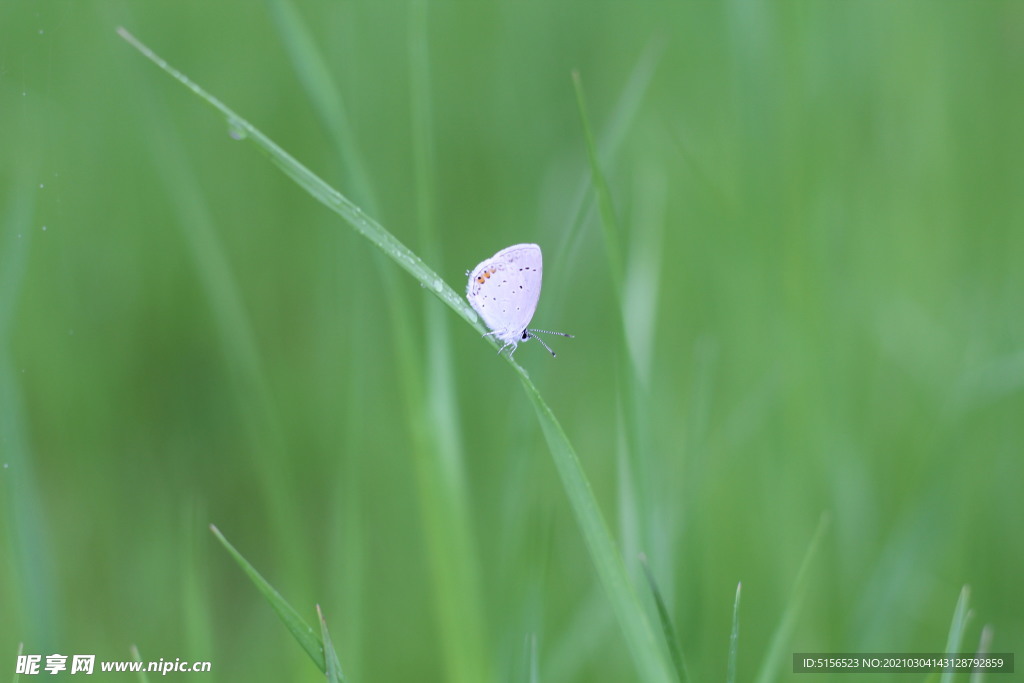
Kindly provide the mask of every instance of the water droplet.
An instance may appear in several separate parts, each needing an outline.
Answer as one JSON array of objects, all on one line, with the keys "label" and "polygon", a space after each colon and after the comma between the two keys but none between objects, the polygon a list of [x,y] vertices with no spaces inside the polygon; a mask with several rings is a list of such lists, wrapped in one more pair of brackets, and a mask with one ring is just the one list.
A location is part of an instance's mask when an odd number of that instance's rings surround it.
[{"label": "water droplet", "polygon": [[43,231],[46,231],[47,230],[47,226],[45,225],[43,225],[42,228]]},{"label": "water droplet", "polygon": [[39,188],[42,189],[45,187],[44,184],[40,183]]},{"label": "water droplet", "polygon": [[245,127],[241,121],[232,118],[228,120],[228,131],[231,138],[235,140],[243,140],[248,137],[248,133]]},{"label": "water droplet", "polygon": [[439,278],[435,278],[433,285],[436,292],[441,293],[443,290],[443,281]]}]

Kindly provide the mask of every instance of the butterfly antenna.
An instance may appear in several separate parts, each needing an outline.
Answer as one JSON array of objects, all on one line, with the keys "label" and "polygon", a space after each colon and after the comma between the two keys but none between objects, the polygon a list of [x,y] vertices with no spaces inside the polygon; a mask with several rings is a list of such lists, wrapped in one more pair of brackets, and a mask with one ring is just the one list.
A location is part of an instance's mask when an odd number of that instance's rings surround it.
[{"label": "butterfly antenna", "polygon": [[566,333],[545,330],[535,329],[529,329],[528,332],[532,333],[539,332],[547,334],[551,334],[569,338],[574,338],[574,335]]},{"label": "butterfly antenna", "polygon": [[537,340],[552,356],[552,357],[556,357],[556,354],[541,338],[531,334],[532,330],[527,333],[530,336],[527,338],[532,338]]}]

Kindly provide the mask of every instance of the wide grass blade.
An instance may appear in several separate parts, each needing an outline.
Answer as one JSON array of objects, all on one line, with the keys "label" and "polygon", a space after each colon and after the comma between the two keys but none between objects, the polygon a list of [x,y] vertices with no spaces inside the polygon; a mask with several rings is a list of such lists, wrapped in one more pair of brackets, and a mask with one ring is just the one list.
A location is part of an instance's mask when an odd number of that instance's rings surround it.
[{"label": "wide grass blade", "polygon": [[[622,561],[571,443],[552,412],[523,368],[510,358],[506,359],[518,373],[529,398],[533,403],[551,452],[600,579],[610,600],[638,669],[645,681],[668,683],[673,677],[637,598]],[[315,198],[337,213],[448,306],[481,333],[485,330],[463,296],[459,295],[416,255],[355,204],[302,165],[247,121],[171,66],[124,29],[119,27],[118,34],[149,59],[224,115],[234,138],[250,140],[288,175]],[[310,632],[300,640],[322,668],[323,660],[310,639],[311,630],[299,620],[287,621],[298,639],[304,632]],[[268,599],[276,594],[275,609],[299,616],[268,586]]]},{"label": "wide grass blade", "polygon": [[234,547],[215,526],[211,524],[210,529],[254,584],[259,591],[270,604],[284,624],[321,671],[326,671],[324,652],[322,644],[311,627],[306,623],[295,609],[290,605]]}]

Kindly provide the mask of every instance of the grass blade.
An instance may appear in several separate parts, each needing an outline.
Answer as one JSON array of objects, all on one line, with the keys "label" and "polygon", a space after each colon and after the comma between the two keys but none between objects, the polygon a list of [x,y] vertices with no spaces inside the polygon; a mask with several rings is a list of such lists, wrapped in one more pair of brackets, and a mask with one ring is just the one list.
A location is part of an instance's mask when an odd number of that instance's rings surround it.
[{"label": "grass blade", "polygon": [[[979,644],[976,653],[976,657],[980,659],[985,657],[991,651],[991,644],[993,636],[993,629],[989,624],[983,627],[979,640]],[[982,683],[983,671],[979,669],[975,669],[971,674],[969,679],[970,683]]]},{"label": "grass blade", "polygon": [[789,602],[776,629],[768,650],[756,679],[757,683],[769,683],[776,678],[781,662],[784,658],[784,649],[789,641],[796,624],[796,620],[802,607],[810,565],[816,554],[829,523],[829,516],[823,514],[798,571]]},{"label": "grass blade", "polygon": [[530,683],[540,683],[537,641],[536,633],[530,633],[527,637],[527,681]]},{"label": "grass blade", "polygon": [[322,124],[332,139],[346,174],[346,186],[351,187],[351,194],[369,210],[376,210],[376,200],[362,157],[358,152],[357,141],[341,93],[336,86],[327,62],[318,48],[311,32],[290,0],[267,0],[267,5],[278,33],[293,65],[294,71]]},{"label": "grass blade", "polygon": [[[142,663],[141,654],[136,644],[132,644],[130,648],[130,653],[133,661],[135,662]],[[149,683],[149,679],[144,670],[140,669],[138,673],[138,679],[140,683]]]},{"label": "grass blade", "polygon": [[313,630],[302,618],[298,613],[227,540],[215,526],[211,524],[210,529],[270,604],[284,624],[321,671],[326,671],[324,649],[321,642],[317,638]]},{"label": "grass blade", "polygon": [[[971,613],[968,607],[970,592],[969,586],[965,585],[961,591],[954,612],[945,648],[945,654],[952,656],[958,654],[961,650],[964,632]],[[954,674],[953,670],[950,668],[942,672],[939,683],[952,683]]]},{"label": "grass blade", "polygon": [[726,683],[735,683],[736,679],[736,670],[738,649],[739,627],[739,610],[740,604],[742,583],[738,582],[735,596],[729,647]]},{"label": "grass blade", "polygon": [[610,270],[613,282],[613,288],[620,302],[622,297],[624,256],[619,237],[619,227],[615,214],[610,191],[601,168],[595,141],[587,112],[582,83],[579,73],[574,71],[572,75],[576,94],[578,108],[586,144],[593,184],[596,192]]},{"label": "grass blade", "polygon": [[684,662],[678,639],[667,607],[650,568],[645,555],[641,554],[640,561],[654,599],[661,623],[665,640],[679,681],[683,683],[687,680]]},{"label": "grass blade", "polygon": [[329,683],[344,683],[345,679],[343,675],[339,659],[332,642],[328,630],[320,605],[318,604],[316,608],[321,631],[321,636],[326,662],[326,668],[325,673]]},{"label": "grass blade", "polygon": [[[16,654],[16,657],[20,657],[24,652],[24,642],[19,642]],[[19,683],[20,675],[16,670],[12,680],[14,683]]]},{"label": "grass blade", "polygon": [[[635,120],[665,48],[665,40],[656,38],[650,42],[635,64],[601,134],[601,142],[598,146],[597,155],[604,164],[612,163],[617,156],[627,132]],[[589,201],[592,184],[591,173],[587,173],[580,179],[579,186],[568,204],[570,208],[565,222],[571,226],[558,249],[559,271],[565,272],[564,262],[571,247],[578,239],[592,207]]]}]

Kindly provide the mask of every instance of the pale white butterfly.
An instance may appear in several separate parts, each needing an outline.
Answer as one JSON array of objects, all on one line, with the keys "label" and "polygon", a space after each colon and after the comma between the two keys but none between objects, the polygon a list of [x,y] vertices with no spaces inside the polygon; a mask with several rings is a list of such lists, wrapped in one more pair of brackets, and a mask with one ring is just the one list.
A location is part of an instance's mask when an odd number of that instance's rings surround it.
[{"label": "pale white butterfly", "polygon": [[503,249],[490,258],[480,263],[469,275],[467,290],[467,299],[491,331],[484,336],[494,336],[504,344],[498,353],[511,346],[510,357],[519,343],[534,338],[554,357],[556,353],[542,340],[534,334],[539,332],[573,338],[570,334],[544,330],[526,329],[535,312],[541,290],[542,276],[542,256],[540,247],[535,244],[518,244]]}]

